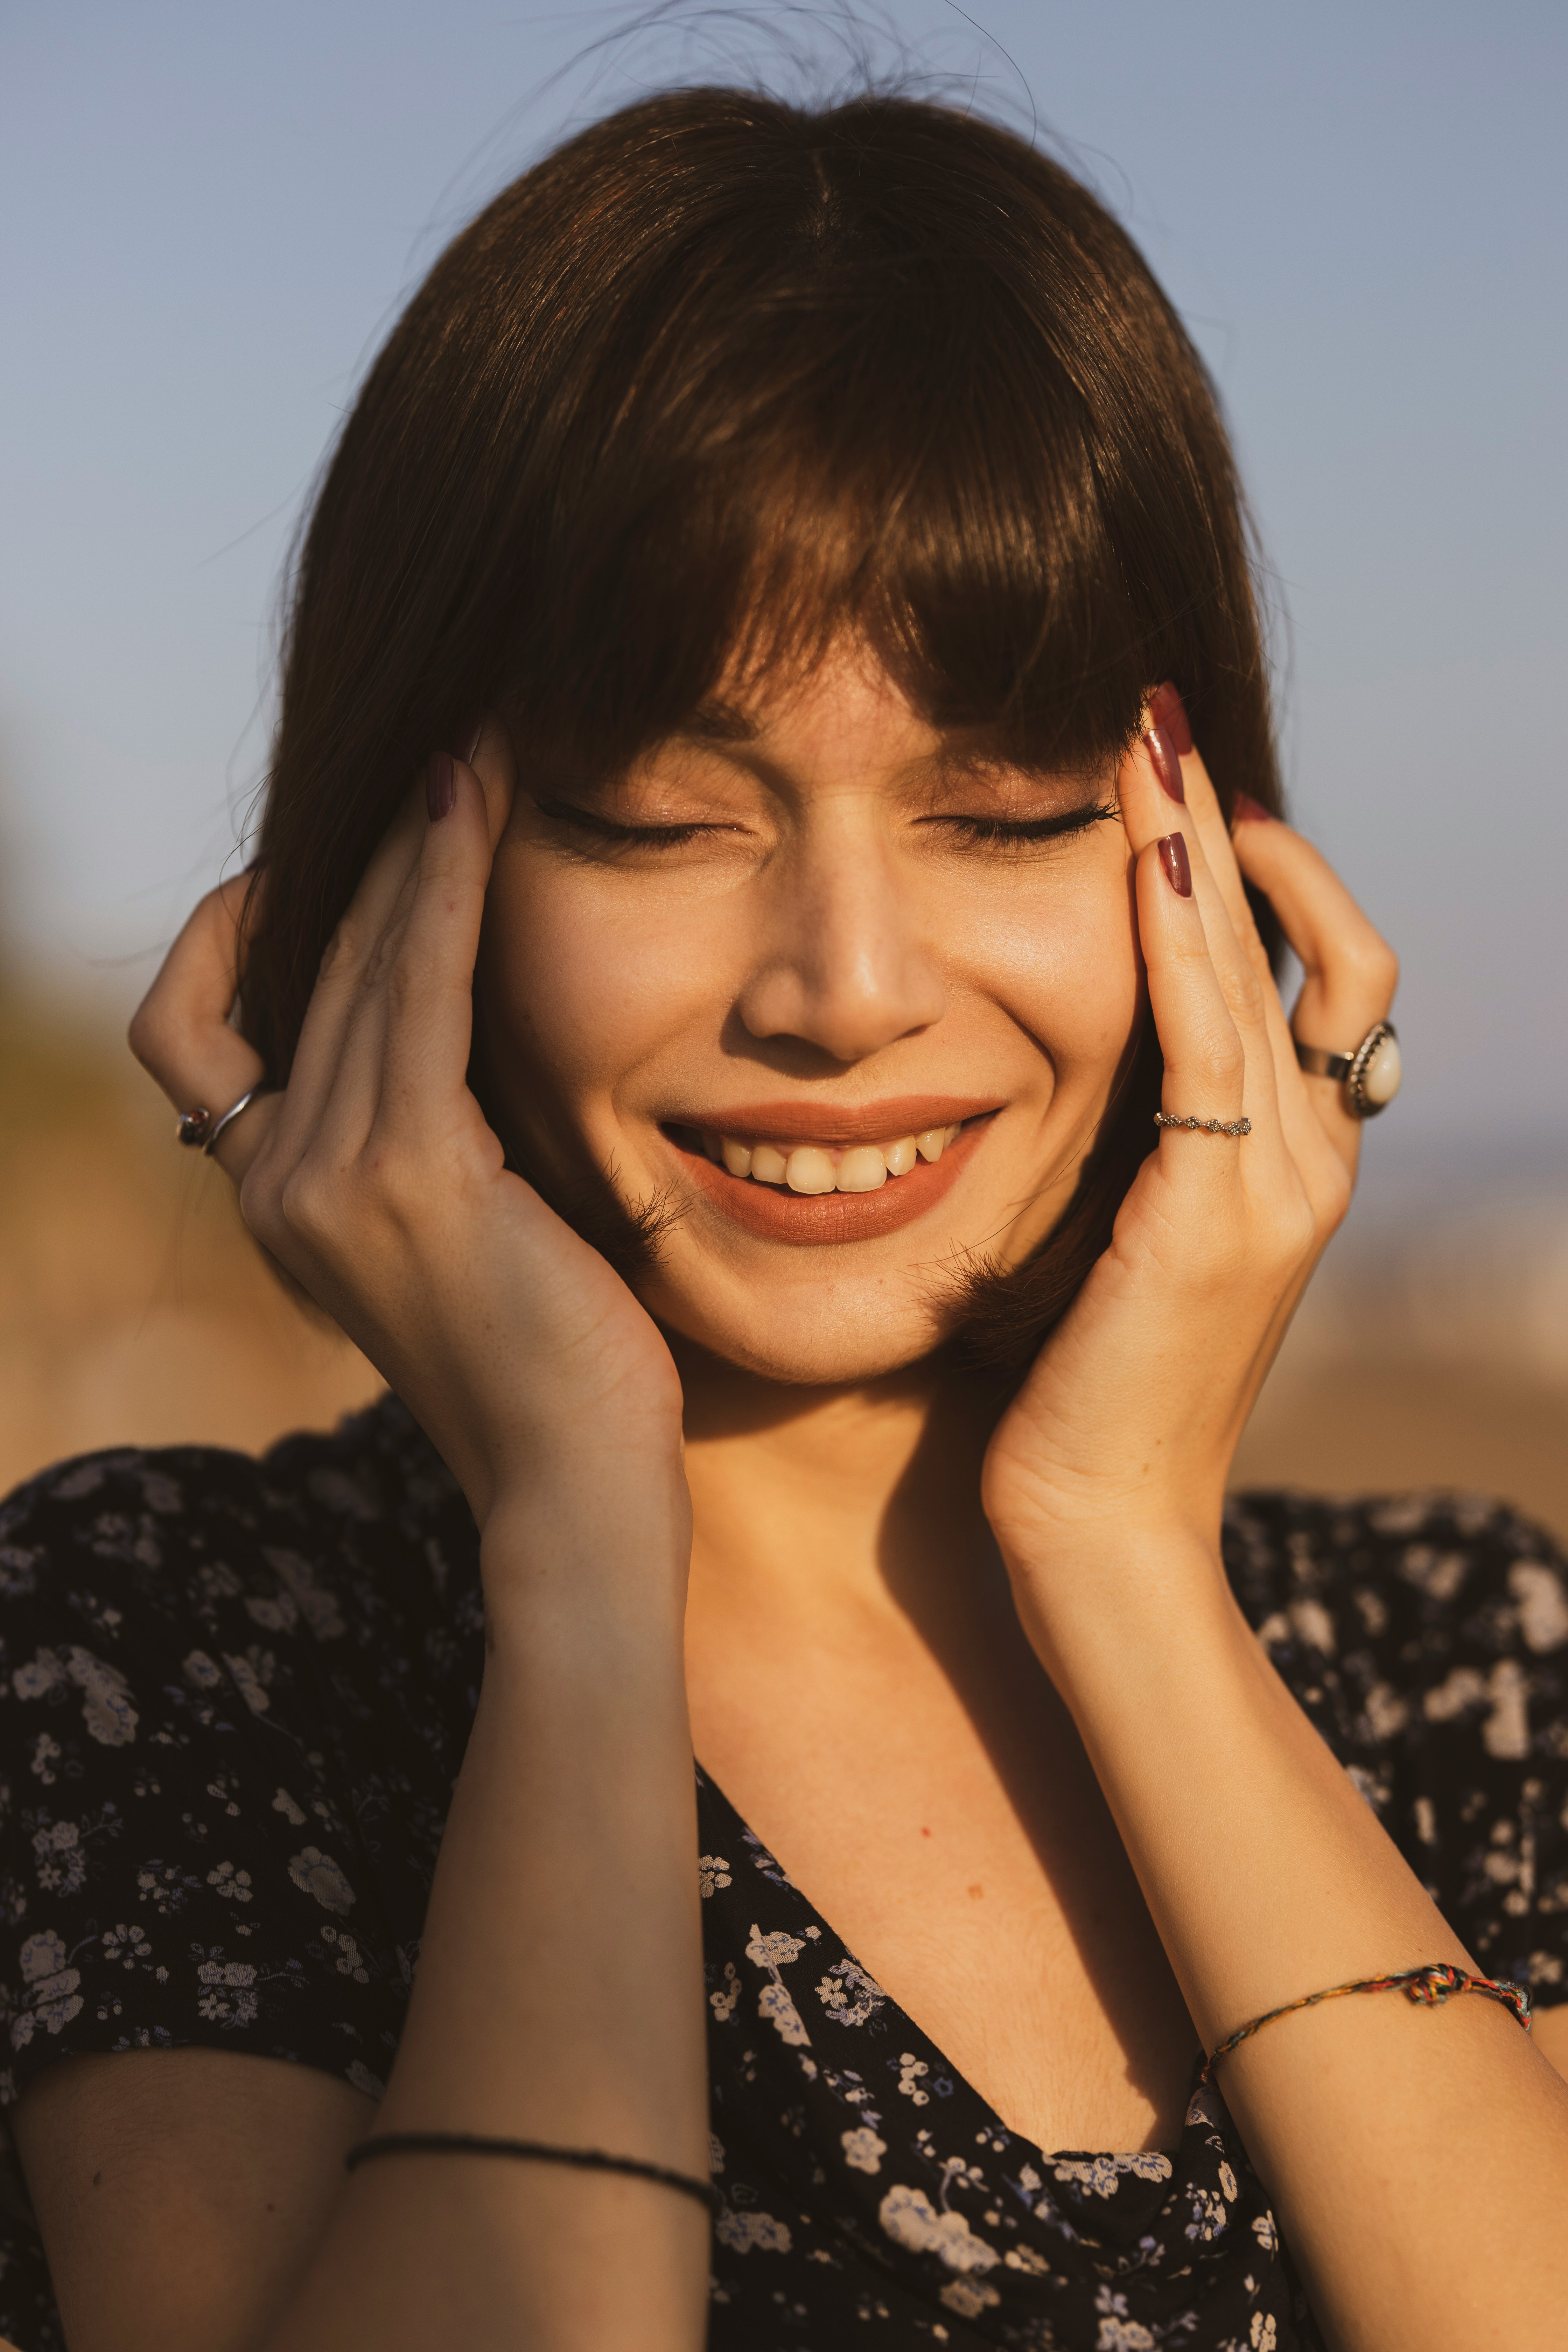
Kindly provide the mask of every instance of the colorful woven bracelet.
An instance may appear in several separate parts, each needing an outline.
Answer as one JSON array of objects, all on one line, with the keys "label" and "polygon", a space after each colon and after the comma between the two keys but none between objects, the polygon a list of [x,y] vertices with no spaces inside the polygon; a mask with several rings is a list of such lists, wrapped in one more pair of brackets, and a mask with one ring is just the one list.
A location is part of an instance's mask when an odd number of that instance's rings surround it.
[{"label": "colorful woven bracelet", "polygon": [[1438,1962],[1402,1972],[1342,1984],[1292,2000],[1251,2021],[1221,2042],[1207,2055],[1198,2079],[1206,2084],[1216,2062],[1278,2018],[1349,1994],[1399,1990],[1410,2001],[1429,2006],[1444,2004],[1452,1994],[1472,1991],[1481,1993],[1509,2008],[1527,2032],[1531,2030],[1531,1997],[1529,1989],[1510,1979],[1492,1979],[1460,1969],[1451,1964]]}]

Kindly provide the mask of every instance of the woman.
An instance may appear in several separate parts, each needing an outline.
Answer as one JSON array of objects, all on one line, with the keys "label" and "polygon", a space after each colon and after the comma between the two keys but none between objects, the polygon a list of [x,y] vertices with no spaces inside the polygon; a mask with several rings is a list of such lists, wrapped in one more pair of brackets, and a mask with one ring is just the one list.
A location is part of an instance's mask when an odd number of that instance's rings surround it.
[{"label": "woman", "polygon": [[[1504,1512],[1250,1497],[1222,1516],[1229,1457],[1296,1299],[1349,1199],[1362,1114],[1391,1093],[1393,957],[1279,806],[1240,503],[1209,388],[1176,320],[1122,234],[1065,173],[974,117],[878,97],[818,113],[703,90],[652,100],[585,132],[504,194],[439,263],[372,372],[324,480],[301,559],[258,874],[199,908],[133,1025],[133,1046],[231,1176],[261,1244],[385,1372],[392,1395],[332,1437],[294,1438],[259,1462],[201,1450],[95,1456],[35,1481],[6,1513],[14,2129],[60,2315],[17,2230],[8,2325],[33,2347],[1451,2347],[1563,2340],[1568,2132],[1563,1600],[1555,1556]],[[1305,964],[1291,1036],[1251,905]],[[1542,1996],[1531,2038],[1504,1979]]]}]

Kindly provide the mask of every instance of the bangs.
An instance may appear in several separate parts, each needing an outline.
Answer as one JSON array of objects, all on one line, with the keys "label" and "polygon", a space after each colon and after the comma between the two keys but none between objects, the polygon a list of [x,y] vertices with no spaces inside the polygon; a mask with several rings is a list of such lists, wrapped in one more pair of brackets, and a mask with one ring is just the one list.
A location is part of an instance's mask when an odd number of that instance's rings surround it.
[{"label": "bangs", "polygon": [[[549,762],[603,773],[681,728],[715,692],[761,697],[806,672],[844,636],[863,641],[931,725],[964,734],[978,752],[1054,772],[1102,770],[1136,734],[1145,694],[1165,677],[1199,678],[1203,604],[1224,596],[1223,567],[1194,466],[1188,372],[1150,364],[1174,325],[1139,263],[1121,305],[1104,301],[1106,258],[1062,226],[998,224],[983,167],[965,190],[981,222],[921,220],[918,174],[890,194],[859,169],[850,125],[835,117],[838,138],[798,157],[796,172],[748,216],[707,220],[602,341],[580,414],[560,449],[560,527],[536,565],[537,620],[514,646],[506,699]],[[904,107],[892,126],[918,145],[922,110]],[[988,131],[977,125],[975,165],[992,165]]]},{"label": "bangs", "polygon": [[[1055,465],[1036,447],[1037,481],[1022,507],[937,417],[907,417],[900,448],[874,402],[862,415],[839,420],[833,446],[738,452],[681,501],[684,527],[652,530],[645,556],[622,536],[620,632],[648,655],[645,664],[601,663],[590,616],[605,608],[598,583],[583,598],[590,669],[570,708],[595,715],[582,751],[591,766],[617,761],[679,729],[713,696],[751,705],[795,686],[846,641],[862,646],[889,676],[921,718],[978,755],[1048,772],[1100,772],[1135,736],[1146,691],[1164,675],[1100,541],[1090,487],[1071,449]],[[980,448],[992,439],[977,403],[963,420]],[[570,662],[571,607],[563,603],[564,626],[555,676]]]}]

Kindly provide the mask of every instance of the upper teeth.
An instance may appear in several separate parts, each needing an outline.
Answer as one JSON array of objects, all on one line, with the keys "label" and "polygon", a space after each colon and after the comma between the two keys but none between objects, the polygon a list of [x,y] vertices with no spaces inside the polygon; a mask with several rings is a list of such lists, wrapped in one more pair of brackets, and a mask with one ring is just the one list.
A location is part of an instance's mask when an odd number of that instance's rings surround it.
[{"label": "upper teeth", "polygon": [[961,1131],[961,1121],[879,1144],[834,1147],[802,1144],[787,1150],[766,1142],[751,1143],[703,1130],[703,1148],[710,1160],[723,1164],[731,1175],[783,1185],[798,1193],[867,1192],[879,1189],[890,1176],[900,1176],[911,1171],[919,1159],[934,1162]]}]

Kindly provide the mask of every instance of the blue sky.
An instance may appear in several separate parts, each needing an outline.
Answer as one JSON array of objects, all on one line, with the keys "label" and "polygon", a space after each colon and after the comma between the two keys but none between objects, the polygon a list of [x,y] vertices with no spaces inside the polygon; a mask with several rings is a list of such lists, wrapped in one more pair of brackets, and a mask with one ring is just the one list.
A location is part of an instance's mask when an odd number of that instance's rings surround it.
[{"label": "blue sky", "polygon": [[[1568,522],[1565,179],[1561,161],[1568,10],[1531,2],[1189,0],[978,0],[967,16],[933,0],[896,0],[886,15],[917,60],[974,79],[982,102],[1037,113],[1133,231],[1186,316],[1221,384],[1289,625],[1284,737],[1295,809],[1404,953],[1408,1085],[1397,1113],[1405,1146],[1568,1134],[1568,990],[1562,978],[1568,835],[1563,710]],[[475,0],[200,0],[58,7],[16,0],[0,16],[0,215],[5,222],[0,450],[0,908],[13,948],[110,1001],[130,996],[188,900],[213,877],[263,761],[273,587],[300,502],[369,352],[445,236],[569,122],[683,70],[715,79],[737,57],[788,80],[778,38],[831,58],[832,28],[816,10],[687,11],[687,24],[584,57],[631,11],[510,14]]]}]

